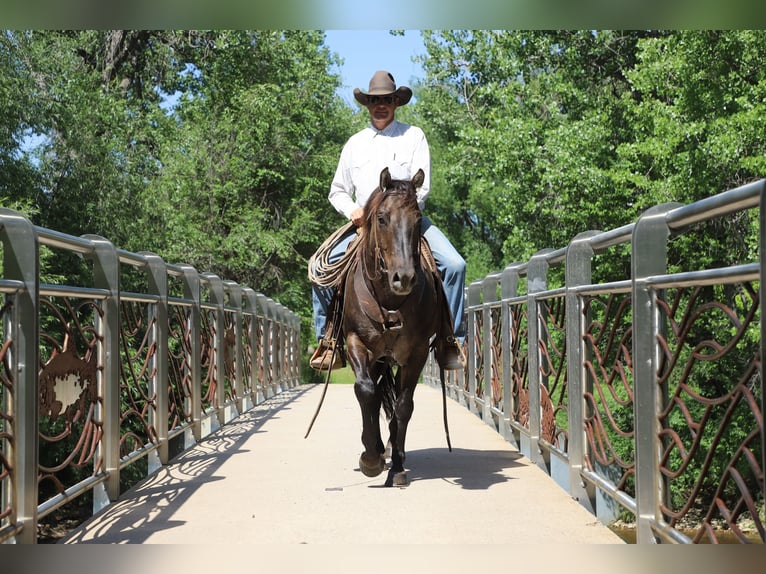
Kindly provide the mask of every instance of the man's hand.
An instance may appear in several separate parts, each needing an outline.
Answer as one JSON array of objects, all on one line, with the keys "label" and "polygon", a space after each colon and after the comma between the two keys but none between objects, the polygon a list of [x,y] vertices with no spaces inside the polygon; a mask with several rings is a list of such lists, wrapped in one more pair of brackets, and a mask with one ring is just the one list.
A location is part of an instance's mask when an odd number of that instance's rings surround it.
[{"label": "man's hand", "polygon": [[353,223],[358,227],[362,225],[364,217],[364,210],[362,207],[358,207],[351,213],[350,218]]}]

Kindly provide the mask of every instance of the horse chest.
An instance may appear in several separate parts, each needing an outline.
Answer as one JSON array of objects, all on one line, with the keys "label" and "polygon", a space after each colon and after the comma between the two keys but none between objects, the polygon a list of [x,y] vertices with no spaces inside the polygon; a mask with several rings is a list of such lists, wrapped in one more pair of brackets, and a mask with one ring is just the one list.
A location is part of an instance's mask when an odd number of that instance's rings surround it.
[{"label": "horse chest", "polygon": [[[431,333],[421,333],[429,322],[419,311],[423,311],[423,298],[428,289],[426,278],[422,276],[415,291],[403,302],[399,302],[397,309],[387,309],[386,302],[380,303],[365,282],[362,271],[358,267],[354,274],[352,288],[355,302],[359,312],[355,321],[356,330],[372,354],[380,357],[384,356],[394,359],[399,365],[406,363],[413,347],[413,341],[422,339],[428,341]],[[358,318],[360,315],[366,317],[366,324],[362,325]]]}]

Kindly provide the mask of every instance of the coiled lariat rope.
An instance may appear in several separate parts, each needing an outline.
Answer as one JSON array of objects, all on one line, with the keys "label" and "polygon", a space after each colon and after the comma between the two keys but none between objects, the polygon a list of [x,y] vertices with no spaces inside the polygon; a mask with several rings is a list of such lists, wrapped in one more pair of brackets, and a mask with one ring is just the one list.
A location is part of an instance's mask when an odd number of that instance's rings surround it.
[{"label": "coiled lariat rope", "polygon": [[321,287],[337,287],[340,283],[353,262],[360,243],[359,229],[357,235],[351,242],[340,260],[333,264],[329,263],[329,256],[332,249],[338,241],[356,226],[350,221],[332,233],[309,259],[308,270],[308,278],[314,284]]}]

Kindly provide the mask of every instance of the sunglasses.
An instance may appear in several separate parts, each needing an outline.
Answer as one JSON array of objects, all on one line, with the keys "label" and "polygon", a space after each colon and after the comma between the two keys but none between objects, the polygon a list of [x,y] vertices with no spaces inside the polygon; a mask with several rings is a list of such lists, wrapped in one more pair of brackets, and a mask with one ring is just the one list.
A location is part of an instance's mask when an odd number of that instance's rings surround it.
[{"label": "sunglasses", "polygon": [[367,101],[369,105],[376,105],[379,103],[389,105],[397,101],[397,97],[392,95],[380,96],[376,96],[372,95],[367,97]]}]

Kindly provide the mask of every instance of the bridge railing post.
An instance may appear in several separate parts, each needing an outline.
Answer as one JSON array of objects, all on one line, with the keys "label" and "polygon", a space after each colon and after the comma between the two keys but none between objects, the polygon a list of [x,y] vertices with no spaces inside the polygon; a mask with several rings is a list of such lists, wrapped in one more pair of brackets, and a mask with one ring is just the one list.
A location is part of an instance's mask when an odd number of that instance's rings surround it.
[{"label": "bridge railing post", "polygon": [[[162,466],[169,462],[169,446],[168,442],[169,426],[169,401],[167,392],[169,372],[169,347],[168,343],[169,329],[168,306],[168,276],[166,263],[160,257],[154,254],[145,252],[141,254],[146,262],[149,294],[157,296],[157,301],[150,307],[152,331],[150,333],[150,345],[154,346],[155,350],[151,358],[151,370],[152,374],[151,386],[155,397],[152,418],[157,437],[159,462]],[[150,464],[149,475],[154,470]]]},{"label": "bridge railing post", "polygon": [[591,284],[591,266],[594,252],[589,240],[600,232],[589,231],[578,234],[567,247],[565,268],[566,308],[567,374],[569,439],[568,449],[569,461],[569,494],[592,513],[596,514],[595,488],[587,486],[581,474],[585,464],[586,435],[585,422],[585,393],[591,391],[592,384],[585,369],[586,351],[584,344],[585,326],[587,322],[581,297],[576,292],[576,287]]},{"label": "bridge railing post", "polygon": [[275,321],[276,333],[274,349],[277,362],[277,374],[278,390],[280,391],[287,388],[287,373],[284,350],[285,348],[285,336],[286,332],[285,315],[285,308],[279,303],[274,301],[275,315]]},{"label": "bridge railing post", "polygon": [[[760,189],[759,212],[759,251],[760,273],[759,291],[760,311],[760,368],[759,373],[760,377],[760,409],[762,417],[766,417],[766,382],[764,378],[764,361],[766,361],[766,321],[763,310],[766,293],[766,185],[762,185]],[[761,437],[761,463],[763,472],[766,473],[766,427]],[[766,504],[766,476],[762,482],[761,500]]]},{"label": "bridge railing post", "polygon": [[252,404],[259,404],[263,399],[260,388],[258,376],[259,372],[258,364],[259,358],[259,343],[258,339],[259,335],[257,293],[249,287],[244,287],[243,292],[245,313],[249,316],[248,328],[249,356],[249,377],[247,383],[249,390],[249,399]]},{"label": "bridge railing post", "polygon": [[541,435],[542,417],[541,392],[539,386],[543,384],[541,369],[541,327],[544,320],[535,294],[545,291],[547,287],[547,273],[549,265],[546,256],[553,249],[544,249],[537,252],[529,261],[527,275],[528,344],[528,391],[530,460],[548,472],[539,444]]},{"label": "bridge railing post", "polygon": [[661,319],[654,290],[644,282],[645,278],[666,273],[667,262],[667,242],[670,234],[665,215],[679,204],[665,204],[652,207],[639,218],[633,230],[631,260],[633,325],[634,402],[635,463],[636,467],[637,543],[651,543],[657,541],[651,527],[659,517],[659,507],[662,497],[666,495],[658,466],[661,454],[658,414],[662,401],[656,379],[660,357],[660,349],[657,336],[664,323]]},{"label": "bridge railing post", "polygon": [[468,286],[467,291],[467,298],[468,322],[467,327],[468,349],[468,372],[467,389],[464,389],[463,395],[469,410],[474,413],[477,413],[476,403],[477,391],[477,384],[478,344],[478,337],[481,336],[477,331],[477,316],[483,312],[481,305],[482,281],[475,281]]},{"label": "bridge railing post", "polygon": [[[203,273],[201,277],[208,287],[209,303],[214,308],[213,327],[213,338],[210,343],[213,349],[213,357],[214,363],[209,367],[213,370],[211,384],[215,383],[215,394],[212,400],[212,408],[216,415],[218,424],[222,426],[226,423],[225,407],[226,403],[225,391],[226,379],[224,356],[224,347],[225,343],[224,336],[225,327],[224,314],[224,297],[222,280],[216,275],[211,273]],[[211,430],[216,430],[215,425]]]},{"label": "bridge railing post", "polygon": [[229,308],[228,312],[232,314],[233,347],[227,332],[225,345],[228,355],[229,371],[232,371],[233,380],[231,381],[233,398],[236,412],[240,415],[246,408],[243,375],[243,298],[242,287],[234,281],[223,281],[224,292],[229,296]]},{"label": "bridge railing post", "polygon": [[292,381],[291,386],[298,386],[301,382],[301,323],[300,318],[295,312],[289,311],[290,317],[290,330],[291,342],[290,353]]},{"label": "bridge railing post", "polygon": [[260,372],[259,378],[264,400],[273,396],[271,387],[270,346],[270,316],[268,301],[266,296],[261,293],[257,294],[259,326],[260,334],[258,360]]},{"label": "bridge railing post", "polygon": [[511,423],[514,417],[514,410],[516,406],[514,399],[513,390],[514,381],[513,370],[515,359],[513,355],[513,330],[515,314],[510,300],[518,296],[519,267],[521,263],[512,263],[503,270],[500,281],[501,287],[502,341],[503,378],[502,382],[503,396],[503,409],[504,417],[500,424],[501,435],[512,443],[516,448],[520,447]]},{"label": "bridge railing post", "polygon": [[494,400],[493,393],[493,377],[499,374],[494,371],[493,358],[493,352],[495,344],[494,335],[495,329],[501,327],[493,323],[492,307],[497,305],[500,274],[490,274],[482,281],[482,312],[484,329],[481,335],[483,343],[483,408],[482,417],[485,423],[496,429],[492,408]]},{"label": "bridge railing post", "polygon": [[[186,359],[186,364],[189,371],[189,378],[191,382],[190,397],[191,426],[194,440],[198,441],[202,440],[202,404],[201,389],[202,385],[201,364],[201,286],[199,274],[195,268],[189,265],[183,264],[180,267],[183,273],[183,285],[184,299],[190,303],[187,319],[186,331],[188,335],[188,355]],[[189,440],[185,440],[185,447],[190,447]]]},{"label": "bridge railing post", "polygon": [[278,345],[279,329],[277,317],[277,311],[276,302],[272,299],[267,297],[267,302],[269,321],[269,342],[268,349],[270,368],[270,384],[272,396],[279,393],[279,360]]},{"label": "bridge railing post", "polygon": [[0,207],[0,240],[3,244],[3,276],[19,285],[9,297],[11,304],[2,315],[4,339],[0,345],[8,345],[10,390],[0,383],[0,391],[3,395],[2,407],[5,411],[0,431],[12,439],[0,446],[6,447],[11,468],[0,467],[0,474],[9,473],[0,486],[0,512],[11,509],[7,526],[0,522],[0,530],[16,531],[15,542],[26,544],[36,543],[37,533],[37,508],[39,391],[38,379],[39,357],[39,242],[34,226],[22,214]]},{"label": "bridge railing post", "polygon": [[100,358],[98,362],[101,367],[97,374],[99,394],[102,398],[103,404],[97,406],[98,417],[103,425],[103,435],[100,442],[99,450],[107,480],[94,488],[93,506],[95,512],[106,506],[119,497],[120,481],[120,305],[120,283],[119,260],[115,246],[104,238],[94,235],[84,235],[83,238],[92,242],[94,246],[91,256],[94,267],[94,286],[109,292],[102,304],[102,317],[96,319],[100,342],[99,349]]}]

